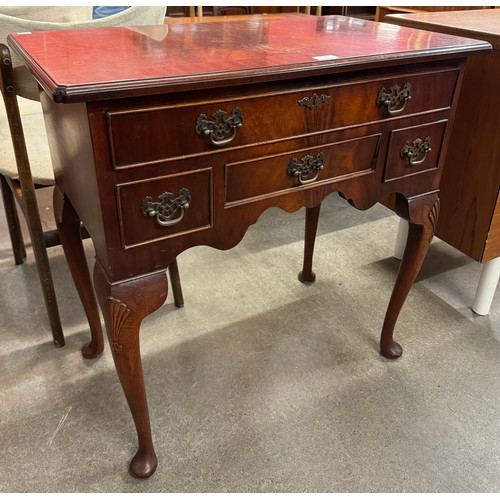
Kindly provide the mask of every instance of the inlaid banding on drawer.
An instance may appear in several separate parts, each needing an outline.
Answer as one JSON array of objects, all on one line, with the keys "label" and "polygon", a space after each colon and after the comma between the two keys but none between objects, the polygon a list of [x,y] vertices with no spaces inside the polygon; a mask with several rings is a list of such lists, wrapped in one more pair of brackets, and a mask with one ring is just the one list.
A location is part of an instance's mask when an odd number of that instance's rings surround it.
[{"label": "inlaid banding on drawer", "polygon": [[[125,249],[177,236],[191,232],[206,229],[212,227],[212,169],[201,169],[192,172],[170,175],[148,180],[117,184],[116,189],[117,205],[122,245]],[[189,198],[189,204],[179,211],[180,215],[174,225],[163,225],[159,224],[156,217],[151,217],[144,209],[146,200],[151,200],[150,205],[155,205],[165,199],[171,200],[179,194],[188,192]],[[164,193],[173,193],[172,197],[164,197]]]},{"label": "inlaid banding on drawer", "polygon": [[421,173],[438,169],[441,150],[448,120],[442,120],[440,121],[393,130],[390,137],[388,151],[386,166],[384,177],[385,182]]},{"label": "inlaid banding on drawer", "polygon": [[[324,86],[305,86],[300,90],[240,96],[186,103],[181,102],[135,109],[108,111],[106,117],[113,169],[136,167],[184,157],[248,147],[294,137],[300,137],[373,122],[397,119],[402,117],[450,108],[459,71],[447,69],[425,73],[406,74],[382,78],[363,79],[347,85],[342,80],[326,82]],[[199,128],[200,121],[218,122],[217,116],[234,117],[236,109],[243,119],[235,130],[229,130],[227,136],[232,140],[214,141]],[[380,102],[381,91],[385,89],[389,94],[395,86],[406,87],[411,88],[411,99],[398,107],[397,112],[392,112]]]},{"label": "inlaid banding on drawer", "polygon": [[[232,163],[226,165],[226,204],[233,204],[251,199],[260,199],[277,195],[285,192],[331,182],[356,175],[373,172],[381,138],[381,133],[333,143],[328,143],[318,147],[293,151],[281,154]],[[321,159],[322,165],[312,174],[313,182],[304,185],[293,172],[289,165],[310,165],[317,161]]]}]

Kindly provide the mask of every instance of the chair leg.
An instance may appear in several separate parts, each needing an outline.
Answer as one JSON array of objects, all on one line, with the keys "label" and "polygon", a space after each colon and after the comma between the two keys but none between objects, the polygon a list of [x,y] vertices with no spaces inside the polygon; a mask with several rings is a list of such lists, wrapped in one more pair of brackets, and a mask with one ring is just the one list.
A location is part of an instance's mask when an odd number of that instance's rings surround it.
[{"label": "chair leg", "polygon": [[15,89],[10,52],[4,44],[0,46],[0,87],[3,97],[11,134],[12,143],[15,155],[19,178],[21,198],[20,203],[27,221],[40,281],[55,345],[61,348],[64,344],[64,340],[53,283],[35,191],[18,104],[16,94],[11,90]]},{"label": "chair leg", "polygon": [[16,266],[23,263],[26,257],[26,253],[22,233],[16,208],[14,196],[8,183],[4,176],[0,175],[1,188],[2,192],[5,211],[14,257]]},{"label": "chair leg", "polygon": [[61,324],[55,291],[42,227],[38,207],[36,203],[36,196],[34,186],[28,193],[25,186],[23,196],[27,214],[27,221],[33,248],[34,255],[45,303],[54,343],[57,347],[61,347],[65,345],[64,337]]},{"label": "chair leg", "polygon": [[169,275],[172,287],[172,290],[176,307],[184,307],[184,302],[182,290],[178,268],[177,259],[176,259],[168,266]]}]

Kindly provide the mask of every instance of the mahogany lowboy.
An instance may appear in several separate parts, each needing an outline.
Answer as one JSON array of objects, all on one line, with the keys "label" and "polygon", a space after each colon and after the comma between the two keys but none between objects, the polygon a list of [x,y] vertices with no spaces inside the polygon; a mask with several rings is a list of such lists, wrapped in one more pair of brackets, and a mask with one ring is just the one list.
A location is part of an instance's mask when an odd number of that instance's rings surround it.
[{"label": "mahogany lowboy", "polygon": [[90,30],[12,35],[11,44],[39,81],[59,193],[56,198],[62,219],[66,213],[80,216],[92,237],[96,251],[95,290],[102,309],[117,371],[136,425],[140,447],[129,467],[135,477],[149,477],[156,468],[139,348],[139,327],[142,319],[163,304],[168,290],[164,270],[182,250],[201,244],[223,249],[234,247],[266,208],[279,207],[291,212],[307,206],[304,264],[300,280],[313,282],[312,256],[320,203],[331,192],[339,192],[358,209],[367,209],[379,201],[385,201],[401,216],[410,221],[408,243],[382,328],[381,352],[386,358],[400,357],[403,348],[392,339],[395,322],[425,256],[439,213],[439,183],[466,56],[489,50],[488,43],[345,18],[299,16],[295,18],[203,24]]}]

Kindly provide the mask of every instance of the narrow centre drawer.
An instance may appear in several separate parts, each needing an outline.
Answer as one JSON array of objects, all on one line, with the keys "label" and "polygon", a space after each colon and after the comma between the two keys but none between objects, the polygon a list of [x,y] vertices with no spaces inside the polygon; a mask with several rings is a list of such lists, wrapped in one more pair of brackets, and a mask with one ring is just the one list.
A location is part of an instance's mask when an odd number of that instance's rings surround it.
[{"label": "narrow centre drawer", "polygon": [[280,194],[288,190],[295,190],[366,172],[371,172],[374,167],[381,137],[381,133],[333,143],[309,149],[302,149],[291,152],[232,163],[226,164],[226,204],[233,204],[246,200],[263,198]]}]

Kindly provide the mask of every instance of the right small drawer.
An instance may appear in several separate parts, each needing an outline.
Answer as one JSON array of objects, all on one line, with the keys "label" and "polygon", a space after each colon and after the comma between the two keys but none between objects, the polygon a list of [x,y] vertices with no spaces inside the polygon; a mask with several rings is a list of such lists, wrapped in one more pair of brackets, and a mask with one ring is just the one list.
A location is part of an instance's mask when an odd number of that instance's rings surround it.
[{"label": "right small drawer", "polygon": [[393,130],[390,137],[385,171],[384,176],[384,181],[386,182],[429,171],[438,169],[442,146],[448,120],[442,120],[436,122],[407,127]]}]

